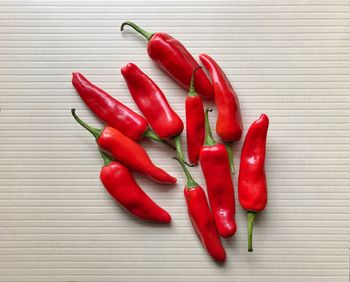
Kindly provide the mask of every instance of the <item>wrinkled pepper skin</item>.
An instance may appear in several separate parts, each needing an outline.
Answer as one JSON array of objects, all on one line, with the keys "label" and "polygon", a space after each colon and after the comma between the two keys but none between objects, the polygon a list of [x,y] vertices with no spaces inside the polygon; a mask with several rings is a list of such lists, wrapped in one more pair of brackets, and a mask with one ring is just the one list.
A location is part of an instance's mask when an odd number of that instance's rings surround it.
[{"label": "wrinkled pepper skin", "polygon": [[266,141],[269,122],[268,116],[264,114],[252,124],[247,133],[245,139],[242,149],[238,182],[238,192],[240,204],[245,210],[257,212],[261,211],[266,207],[267,201],[267,188],[265,171],[264,167],[265,161],[266,145]]},{"label": "wrinkled pepper skin", "polygon": [[204,132],[205,134],[204,125],[204,117],[203,102],[199,96],[189,96],[186,100],[185,106],[186,110],[186,129],[187,141],[188,157],[191,164],[197,164],[199,159],[199,152],[204,140]]},{"label": "wrinkled pepper skin", "polygon": [[99,118],[110,126],[116,128],[125,135],[135,141],[140,141],[148,129],[149,125],[145,118],[136,113],[126,106],[112,97],[107,93],[93,84],[88,80],[79,72],[74,72],[72,75],[72,83],[82,99],[86,104],[96,115]]},{"label": "wrinkled pepper skin", "polygon": [[216,124],[216,131],[222,141],[227,142],[232,142],[240,140],[242,135],[243,127],[242,119],[241,114],[238,98],[235,92],[223,71],[214,59],[204,53],[199,56],[201,62],[209,72],[212,82],[214,90],[214,97],[218,112],[218,116]]},{"label": "wrinkled pepper skin", "polygon": [[130,93],[138,107],[150,124],[153,130],[157,133],[160,138],[165,139],[172,138],[181,134],[184,128],[183,122],[171,107],[161,89],[144,73],[134,64],[129,63],[120,70],[128,86]]},{"label": "wrinkled pepper skin", "polygon": [[133,171],[136,171],[160,183],[167,184],[172,184],[176,182],[176,179],[160,168],[154,165],[144,148],[134,141],[121,133],[121,132],[114,128],[107,126],[102,129],[97,129],[90,126],[83,122],[80,118],[76,116],[74,108],[72,110],[72,114],[78,123],[80,124],[94,135],[97,143],[101,149],[109,154],[117,161],[123,164]]},{"label": "wrinkled pepper skin", "polygon": [[184,191],[184,195],[186,200],[188,211],[189,216],[192,224],[194,228],[200,239],[210,255],[215,259],[222,262],[226,261],[226,253],[223,247],[215,225],[215,222],[210,210],[206,197],[205,193],[201,187],[197,186],[198,187],[189,188],[185,187]]},{"label": "wrinkled pepper skin", "polygon": [[199,158],[200,164],[206,183],[209,201],[219,234],[223,237],[226,238],[233,236],[237,230],[237,226],[235,222],[235,212],[234,189],[230,168],[229,156],[227,152],[226,147],[222,144],[218,143],[213,139],[209,123],[208,114],[209,109],[207,109],[205,116],[205,124],[206,134],[205,143],[201,148]]},{"label": "wrinkled pepper skin", "polygon": [[263,114],[250,126],[246,135],[242,149],[238,182],[238,194],[240,203],[243,209],[247,210],[248,216],[248,250],[249,252],[253,251],[252,242],[253,225],[257,212],[264,210],[267,204],[267,200],[268,196],[267,191],[267,184],[264,164],[265,166],[266,143],[267,133],[269,125],[269,120],[267,115]]},{"label": "wrinkled pepper skin", "polygon": [[226,260],[226,253],[224,247],[223,247],[218,233],[216,227],[214,219],[209,207],[204,190],[201,188],[197,182],[195,182],[187,168],[184,163],[178,158],[173,158],[178,161],[182,168],[187,180],[184,190],[184,196],[186,201],[188,213],[192,224],[195,230],[203,245],[211,256],[218,261],[223,262]]},{"label": "wrinkled pepper skin", "polygon": [[205,132],[205,119],[204,108],[202,100],[196,93],[194,85],[195,79],[195,74],[199,68],[196,68],[194,72],[193,72],[190,90],[185,102],[186,122],[186,127],[187,145],[188,157],[191,164],[197,164],[199,159],[199,153],[200,149],[204,142]]},{"label": "wrinkled pepper skin", "polygon": [[168,223],[171,221],[171,217],[168,212],[163,209],[154,202],[141,188],[136,182],[134,178],[128,169],[120,163],[112,161],[110,163],[106,164],[101,168],[100,175],[100,179],[106,189],[114,199],[132,214],[141,219],[154,222],[163,223]]},{"label": "wrinkled pepper skin", "polygon": [[235,212],[234,189],[231,174],[228,154],[224,145],[218,143],[213,146],[203,146],[200,152],[200,163],[206,183],[209,201],[219,233],[222,237],[227,238],[235,234],[237,227],[234,219]]},{"label": "wrinkled pepper skin", "polygon": [[[190,88],[191,77],[194,70],[199,65],[183,44],[168,34],[163,32],[151,33],[146,32],[138,26],[131,22],[124,22],[121,27],[123,31],[125,24],[130,26],[142,35],[148,40],[147,51],[150,58],[157,63],[160,68],[187,90]],[[213,88],[208,78],[201,68],[196,74],[196,81],[195,86],[197,91],[200,96],[206,99],[213,99]]]}]

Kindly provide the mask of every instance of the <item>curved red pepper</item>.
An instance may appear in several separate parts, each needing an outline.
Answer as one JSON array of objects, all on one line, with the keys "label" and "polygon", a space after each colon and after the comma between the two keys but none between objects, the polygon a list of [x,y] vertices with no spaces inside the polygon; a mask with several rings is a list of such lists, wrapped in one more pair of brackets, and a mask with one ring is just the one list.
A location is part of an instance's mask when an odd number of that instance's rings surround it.
[{"label": "curved red pepper", "polygon": [[252,244],[252,239],[253,225],[256,213],[265,209],[267,202],[267,186],[264,166],[265,162],[266,144],[267,133],[269,124],[269,120],[267,115],[263,114],[250,126],[246,135],[242,149],[238,182],[238,193],[240,204],[248,213],[248,251],[253,251]]},{"label": "curved red pepper", "polygon": [[207,108],[205,116],[206,120],[205,124],[206,128],[206,137],[205,142],[200,151],[199,160],[206,183],[207,187],[209,201],[219,233],[223,238],[231,237],[236,232],[237,228],[234,217],[235,217],[235,212],[234,189],[230,169],[229,157],[224,144],[216,143],[212,136],[208,118],[208,110]]},{"label": "curved red pepper", "polygon": [[209,207],[204,190],[195,182],[184,164],[181,160],[177,159],[181,165],[183,169],[187,179],[187,183],[184,189],[184,194],[186,201],[189,216],[192,224],[202,243],[212,257],[217,260],[223,262],[226,260],[226,253],[219,236],[216,228],[214,219]]},{"label": "curved red pepper", "polygon": [[107,152],[114,158],[125,165],[130,169],[141,173],[158,182],[166,184],[171,184],[176,182],[176,179],[160,168],[154,165],[145,150],[140,145],[117,130],[115,128],[107,126],[102,129],[97,129],[92,127],[81,120],[75,113],[75,109],[72,109],[72,114],[76,121],[91,133],[96,139],[97,143],[101,149]]},{"label": "curved red pepper", "polygon": [[[197,62],[184,46],[179,41],[167,34],[162,32],[152,33],[147,32],[135,24],[129,21],[127,21],[121,24],[121,30],[123,30],[126,24],[134,29],[148,40],[147,50],[150,57],[152,59],[170,76],[186,89],[189,90],[191,78],[194,69],[200,65]],[[213,99],[213,89],[209,80],[203,70],[199,70],[196,74],[196,82],[195,84],[197,92],[204,98],[209,99]]]},{"label": "curved red pepper", "polygon": [[237,96],[226,76],[218,64],[209,56],[205,54],[201,54],[199,57],[205,68],[209,71],[211,79],[213,84],[215,101],[218,111],[218,116],[216,126],[216,132],[224,142],[232,142],[240,140],[242,135],[243,127],[242,120],[239,103]]},{"label": "curved red pepper", "polygon": [[186,113],[186,125],[187,145],[189,161],[193,164],[197,164],[198,162],[200,149],[204,142],[205,130],[205,118],[203,104],[202,100],[197,94],[195,90],[194,84],[195,78],[195,72],[201,67],[197,67],[194,71],[192,77],[190,90],[186,99],[185,105]]},{"label": "curved red pepper", "polygon": [[157,135],[164,139],[174,138],[176,146],[176,149],[181,159],[185,160],[181,149],[180,136],[184,128],[183,122],[169,104],[165,96],[159,87],[155,84],[153,80],[144,73],[134,64],[129,63],[120,70],[126,82],[130,92],[135,102],[140,110],[146,118]]},{"label": "curved red pepper", "polygon": [[105,163],[100,172],[100,179],[106,189],[115,200],[131,213],[137,217],[142,219],[160,223],[168,223],[171,221],[171,217],[168,212],[163,209],[154,202],[141,188],[136,182],[133,176],[127,168],[121,164],[111,160],[104,152],[100,151]]}]

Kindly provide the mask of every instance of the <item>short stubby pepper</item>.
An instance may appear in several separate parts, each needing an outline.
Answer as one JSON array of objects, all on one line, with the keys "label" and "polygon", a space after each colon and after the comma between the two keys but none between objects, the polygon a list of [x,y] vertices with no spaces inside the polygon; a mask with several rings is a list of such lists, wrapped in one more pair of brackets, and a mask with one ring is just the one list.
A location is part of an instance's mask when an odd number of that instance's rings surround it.
[{"label": "short stubby pepper", "polygon": [[201,54],[199,57],[201,61],[210,74],[214,90],[214,97],[218,112],[218,115],[216,125],[216,131],[221,140],[225,142],[230,158],[231,168],[234,174],[233,156],[232,149],[232,143],[241,139],[243,129],[243,125],[238,97],[222,69],[214,59],[205,54]]},{"label": "short stubby pepper", "polygon": [[170,106],[164,94],[154,81],[143,72],[133,63],[129,63],[120,70],[128,86],[130,93],[138,107],[150,124],[153,130],[163,139],[174,139],[177,152],[180,158],[184,161],[184,156],[181,147],[180,136],[184,128],[183,122],[174,110]]},{"label": "short stubby pepper", "polygon": [[195,78],[195,74],[199,67],[194,70],[192,77],[190,90],[186,99],[185,105],[186,117],[186,127],[187,145],[188,157],[191,164],[197,164],[199,159],[199,155],[200,149],[204,142],[205,132],[205,117],[203,103],[201,98],[196,93],[194,84]]},{"label": "short stubby pepper", "polygon": [[104,161],[104,165],[101,169],[100,174],[100,179],[105,188],[116,201],[132,214],[141,219],[159,223],[170,223],[171,217],[169,213],[163,209],[152,200],[142,189],[136,182],[132,174],[125,166],[120,163],[113,161],[106,154],[100,150],[101,155]]},{"label": "short stubby pepper", "polygon": [[135,141],[139,141],[145,137],[169,145],[171,145],[157,136],[150,128],[148,123],[145,118],[141,116],[114,98],[103,90],[92,83],[84,76],[78,72],[74,72],[72,75],[72,83],[82,99],[90,109],[94,112],[97,117],[112,127],[116,128],[125,135]]},{"label": "short stubby pepper", "polygon": [[179,159],[175,158],[181,165],[183,169],[187,179],[186,185],[184,189],[184,195],[186,202],[190,219],[193,226],[196,232],[202,243],[207,250],[210,255],[216,260],[223,262],[226,260],[226,253],[224,248],[221,242],[218,232],[216,228],[214,219],[209,207],[204,190],[193,179],[186,167],[184,163]]},{"label": "short stubby pepper", "polygon": [[82,121],[75,113],[75,109],[72,109],[72,114],[76,121],[91,133],[95,138],[97,143],[102,150],[110,154],[114,159],[128,167],[130,169],[141,173],[158,182],[165,184],[172,184],[176,182],[176,178],[170,175],[162,169],[154,165],[147,153],[140,145],[114,128],[107,126],[102,129],[98,129],[91,126]]},{"label": "short stubby pepper", "polygon": [[223,144],[218,143],[213,139],[209,123],[208,114],[209,109],[207,109],[205,116],[205,125],[206,129],[205,142],[200,151],[199,160],[206,183],[209,201],[219,233],[223,237],[227,238],[235,234],[237,228],[235,220],[235,211],[234,188],[230,168],[229,156],[225,147]]},{"label": "short stubby pepper", "polygon": [[269,123],[268,115],[262,114],[250,127],[246,135],[242,149],[238,182],[238,193],[240,204],[248,213],[248,251],[253,251],[252,243],[253,225],[256,213],[264,210],[267,204],[267,185],[264,164],[265,166],[266,142],[267,134]]},{"label": "short stubby pepper", "polygon": [[[190,88],[191,77],[194,70],[199,65],[183,44],[168,34],[163,32],[151,33],[144,30],[133,22],[127,21],[121,24],[121,31],[127,25],[131,27],[146,38],[148,41],[147,50],[150,58],[158,64],[160,68],[187,90]],[[196,73],[196,80],[195,87],[200,96],[207,99],[213,99],[213,89],[210,81],[202,69]]]}]

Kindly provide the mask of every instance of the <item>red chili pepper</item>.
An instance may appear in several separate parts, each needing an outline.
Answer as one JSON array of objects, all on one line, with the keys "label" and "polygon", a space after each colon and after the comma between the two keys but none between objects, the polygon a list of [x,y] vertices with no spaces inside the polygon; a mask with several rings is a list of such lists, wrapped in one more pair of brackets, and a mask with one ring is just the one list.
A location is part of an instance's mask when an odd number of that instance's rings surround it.
[{"label": "red chili pepper", "polygon": [[121,164],[110,159],[105,153],[100,150],[101,155],[104,161],[104,165],[101,169],[100,174],[100,179],[104,186],[113,198],[131,213],[137,217],[142,219],[160,223],[168,223],[171,221],[171,217],[168,212],[163,209],[154,202],[141,188],[136,182],[133,176],[127,168]]},{"label": "red chili pepper", "polygon": [[265,209],[267,202],[267,187],[265,171],[264,167],[265,161],[266,143],[267,133],[269,122],[267,115],[263,114],[250,126],[246,135],[242,149],[238,182],[238,192],[240,204],[248,213],[248,250],[249,252],[253,251],[252,244],[253,225],[256,213]]},{"label": "red chili pepper", "polygon": [[126,82],[132,96],[138,107],[146,118],[155,132],[163,139],[174,138],[177,151],[181,159],[185,160],[181,149],[180,136],[183,130],[184,126],[182,121],[169,104],[165,96],[159,87],[155,84],[153,80],[144,73],[134,64],[129,63],[120,70]]},{"label": "red chili pepper", "polygon": [[75,113],[75,109],[72,109],[71,112],[76,121],[91,133],[96,139],[97,143],[101,149],[107,152],[114,158],[125,165],[130,169],[141,173],[158,182],[166,184],[171,184],[176,182],[176,179],[160,168],[154,165],[145,150],[137,143],[123,134],[115,128],[107,126],[102,129],[98,129],[91,126],[82,121]]},{"label": "red chili pepper", "polygon": [[171,145],[158,137],[149,127],[149,125],[145,118],[136,113],[101,89],[94,85],[79,72],[74,72],[72,75],[72,83],[78,92],[80,96],[87,105],[99,118],[110,126],[116,128],[125,135],[135,141],[139,141],[144,137],[163,143],[167,145]]},{"label": "red chili pepper", "polygon": [[[214,90],[214,97],[218,112],[218,116],[216,124],[216,131],[219,136],[224,142],[229,143],[240,140],[242,135],[243,126],[239,102],[236,94],[225,74],[215,60],[206,54],[201,54],[199,57],[201,61],[210,74]],[[231,167],[234,173],[231,143],[226,145],[230,156]]]},{"label": "red chili pepper", "polygon": [[209,123],[208,114],[209,109],[207,109],[205,116],[206,135],[205,142],[200,151],[200,155],[199,160],[206,183],[207,187],[209,201],[219,233],[223,238],[231,237],[236,232],[237,228],[234,217],[235,216],[235,212],[234,189],[230,169],[229,157],[226,149],[223,144],[217,143],[213,139]]},{"label": "red chili pepper", "polygon": [[183,169],[187,179],[187,183],[184,189],[184,194],[186,201],[189,216],[192,224],[202,243],[212,257],[217,260],[223,262],[226,260],[226,253],[224,247],[223,247],[218,233],[216,228],[214,219],[209,207],[204,190],[195,182],[184,164],[180,159],[174,158],[180,163]]},{"label": "red chili pepper", "polygon": [[186,125],[187,145],[189,161],[193,164],[197,164],[198,163],[200,147],[203,145],[205,133],[205,118],[203,104],[202,100],[197,94],[195,90],[194,84],[195,80],[195,72],[201,67],[197,67],[194,71],[192,76],[190,89],[186,101],[185,105],[186,111]]},{"label": "red chili pepper", "polygon": [[[197,62],[184,46],[177,40],[168,34],[163,32],[151,33],[147,32],[132,22],[128,21],[122,23],[121,27],[121,31],[123,31],[125,25],[129,26],[145,37],[148,41],[147,50],[150,58],[154,60],[164,71],[186,89],[189,90],[192,73],[199,64]],[[196,82],[195,84],[197,92],[204,98],[209,99],[213,99],[213,89],[209,80],[203,70],[199,70],[196,74]]]}]

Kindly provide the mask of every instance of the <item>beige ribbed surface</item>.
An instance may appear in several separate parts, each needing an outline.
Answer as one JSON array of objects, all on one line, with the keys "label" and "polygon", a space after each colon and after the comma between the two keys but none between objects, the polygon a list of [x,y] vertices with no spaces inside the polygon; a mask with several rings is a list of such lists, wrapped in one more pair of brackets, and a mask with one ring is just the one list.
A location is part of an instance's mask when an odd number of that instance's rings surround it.
[{"label": "beige ribbed surface", "polygon": [[[1,0],[0,5],[0,214],[0,281],[159,281],[176,282],[180,281],[303,282],[345,282],[349,280],[350,197],[349,167],[350,163],[350,1],[257,0],[237,1],[76,1],[11,1]],[[99,169],[102,164],[92,137],[73,121],[69,109],[74,106],[82,118],[100,126],[72,88],[70,81],[72,71],[80,71],[97,84],[125,103],[135,108],[118,69],[130,61],[136,63],[159,84],[178,113],[183,117],[185,92],[160,71],[147,56],[144,40],[129,29],[120,34],[119,25],[124,20],[133,20],[151,31],[167,31],[183,42],[196,57],[202,52],[210,53],[223,67],[239,95],[245,128],[263,112],[270,116],[266,167],[269,187],[269,204],[267,210],[258,216],[255,229],[255,252],[249,255],[246,250],[246,215],[238,206],[237,210],[238,232],[234,238],[224,241],[229,258],[225,266],[216,265],[205,252],[193,231],[186,213],[182,191],[184,180],[178,165],[170,159],[172,153],[162,146],[147,141],[143,143],[156,163],[178,177],[178,186],[171,188],[158,185],[137,175],[139,182],[152,197],[173,215],[172,226],[159,226],[135,220],[114,203],[99,182]],[[200,170],[193,169],[193,175],[204,186]],[[235,146],[237,168],[239,164],[240,143]]]}]

